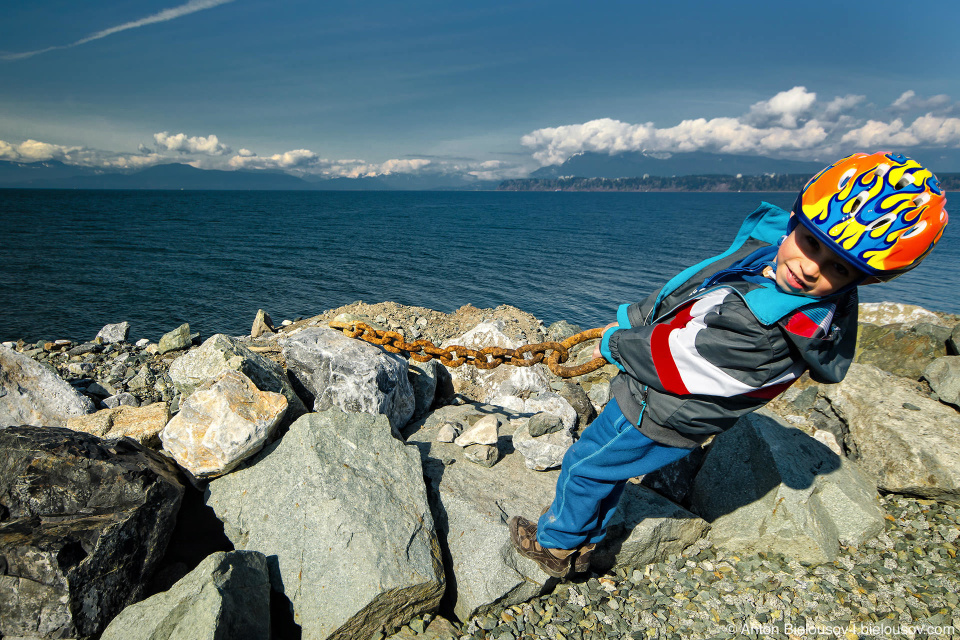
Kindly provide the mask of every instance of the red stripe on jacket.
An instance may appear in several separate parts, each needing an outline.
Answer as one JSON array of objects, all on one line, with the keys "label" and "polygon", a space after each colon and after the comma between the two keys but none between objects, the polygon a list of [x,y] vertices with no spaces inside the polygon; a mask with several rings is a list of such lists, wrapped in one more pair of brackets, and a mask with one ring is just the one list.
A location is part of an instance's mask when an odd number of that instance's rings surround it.
[{"label": "red stripe on jacket", "polygon": [[755,391],[744,394],[746,397],[770,400],[774,398],[792,385],[795,380],[791,380],[787,382],[775,384],[758,389]]},{"label": "red stripe on jacket", "polygon": [[659,324],[653,329],[651,336],[651,353],[655,369],[665,391],[678,395],[685,395],[689,393],[683,381],[669,346],[669,337],[672,332],[684,328],[692,318],[690,310],[696,301],[693,301],[679,309],[669,323]]},{"label": "red stripe on jacket", "polygon": [[786,329],[796,335],[807,337],[813,337],[821,327],[801,311],[794,314],[786,324]]}]

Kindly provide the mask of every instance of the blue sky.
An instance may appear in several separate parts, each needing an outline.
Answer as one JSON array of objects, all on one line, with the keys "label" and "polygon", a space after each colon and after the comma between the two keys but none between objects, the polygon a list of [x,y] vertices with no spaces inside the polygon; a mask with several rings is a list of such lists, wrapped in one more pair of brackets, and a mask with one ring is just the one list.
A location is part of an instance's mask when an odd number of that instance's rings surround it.
[{"label": "blue sky", "polygon": [[427,2],[342,2],[239,0],[186,0],[97,1],[38,0],[4,5],[0,22],[0,160],[55,160],[91,166],[134,168],[175,161],[205,168],[281,169],[296,174],[335,176],[444,172],[493,179],[522,176],[543,165],[556,164],[581,151],[617,152],[637,149],[663,153],[697,150],[831,161],[854,150],[924,150],[919,159],[937,171],[936,150],[955,151],[960,145],[959,3],[935,1],[911,5],[900,2],[608,2],[524,1],[473,3]]}]

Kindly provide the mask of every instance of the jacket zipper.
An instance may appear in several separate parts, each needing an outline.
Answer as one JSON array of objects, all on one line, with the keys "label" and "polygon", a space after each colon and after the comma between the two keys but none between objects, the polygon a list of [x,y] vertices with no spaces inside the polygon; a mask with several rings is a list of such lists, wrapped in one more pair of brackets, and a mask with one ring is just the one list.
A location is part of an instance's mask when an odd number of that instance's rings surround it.
[{"label": "jacket zipper", "polygon": [[653,324],[672,314],[678,309],[692,300],[696,298],[700,298],[710,292],[724,288],[730,289],[740,295],[734,288],[722,285],[718,285],[711,288],[705,289],[695,289],[683,300],[679,302],[668,311],[660,314],[655,317],[653,321],[648,322],[648,324]]}]

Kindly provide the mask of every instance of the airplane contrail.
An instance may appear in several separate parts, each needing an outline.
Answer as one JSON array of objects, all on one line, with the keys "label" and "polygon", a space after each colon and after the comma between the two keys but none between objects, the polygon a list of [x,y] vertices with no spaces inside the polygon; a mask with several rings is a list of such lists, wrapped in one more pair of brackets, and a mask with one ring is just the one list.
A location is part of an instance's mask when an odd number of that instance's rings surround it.
[{"label": "airplane contrail", "polygon": [[54,46],[28,52],[0,54],[0,60],[14,60],[27,58],[51,51],[72,48],[93,41],[101,39],[116,33],[148,25],[171,20],[203,10],[229,3],[235,0],[190,0],[185,4],[158,12],[150,16],[105,29],[94,33],[69,44]]}]

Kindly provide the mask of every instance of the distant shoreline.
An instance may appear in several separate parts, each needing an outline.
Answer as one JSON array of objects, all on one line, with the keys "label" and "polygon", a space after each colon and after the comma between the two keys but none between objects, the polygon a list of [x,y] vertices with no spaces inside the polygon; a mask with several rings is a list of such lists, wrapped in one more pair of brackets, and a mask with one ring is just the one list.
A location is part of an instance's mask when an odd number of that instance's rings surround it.
[{"label": "distant shoreline", "polygon": [[[714,193],[735,192],[798,192],[812,176],[802,174],[748,176],[712,175],[663,177],[651,176],[624,178],[597,178],[567,177],[547,179],[537,178],[505,180],[499,186],[497,191],[564,191],[587,192],[709,192]],[[948,192],[960,189],[960,174],[952,173],[939,175],[942,188]]]}]

